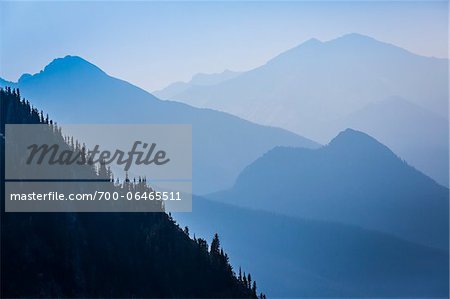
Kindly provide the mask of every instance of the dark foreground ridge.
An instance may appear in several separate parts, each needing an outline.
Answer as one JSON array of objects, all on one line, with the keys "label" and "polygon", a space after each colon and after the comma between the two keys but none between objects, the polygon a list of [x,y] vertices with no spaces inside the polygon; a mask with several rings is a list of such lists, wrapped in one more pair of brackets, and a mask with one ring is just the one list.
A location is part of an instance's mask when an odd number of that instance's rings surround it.
[{"label": "dark foreground ridge", "polygon": [[[121,297],[125,298],[138,297],[239,297],[256,298],[256,283],[251,280],[251,274],[236,276],[228,261],[228,256],[220,247],[219,237],[216,235],[210,247],[204,239],[190,238],[188,229],[181,229],[169,214],[162,213],[4,213],[4,195],[2,191],[1,230],[1,274],[1,298],[34,297],[50,298],[59,297]],[[1,117],[1,129],[0,142],[2,165],[4,165],[5,125],[9,123],[30,124],[48,124],[53,130],[46,130],[43,134],[58,134],[57,126],[28,102],[20,98],[19,90],[0,89]],[[5,184],[5,173],[2,167],[0,176],[3,191]],[[93,176],[100,176],[105,174],[91,169]],[[128,185],[135,185],[143,182],[136,183],[127,181]]]}]

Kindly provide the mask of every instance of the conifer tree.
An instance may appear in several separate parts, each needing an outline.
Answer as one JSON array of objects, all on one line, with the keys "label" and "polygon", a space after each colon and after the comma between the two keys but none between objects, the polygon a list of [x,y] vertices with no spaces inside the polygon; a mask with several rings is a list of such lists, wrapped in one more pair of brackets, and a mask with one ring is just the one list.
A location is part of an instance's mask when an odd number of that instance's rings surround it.
[{"label": "conifer tree", "polygon": [[211,254],[215,255],[219,255],[219,253],[220,243],[219,238],[217,233],[215,233],[214,237],[211,244],[211,251],[210,249]]}]

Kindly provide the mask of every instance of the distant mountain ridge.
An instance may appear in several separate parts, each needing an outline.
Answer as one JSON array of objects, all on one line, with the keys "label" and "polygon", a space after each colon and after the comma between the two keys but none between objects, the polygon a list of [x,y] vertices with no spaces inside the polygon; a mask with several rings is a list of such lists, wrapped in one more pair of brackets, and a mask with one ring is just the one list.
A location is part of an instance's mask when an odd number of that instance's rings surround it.
[{"label": "distant mountain ridge", "polygon": [[182,103],[160,100],[149,93],[127,82],[111,77],[94,65],[79,57],[67,56],[53,61],[40,72],[34,75],[24,74],[15,86],[20,88],[22,95],[33,99],[33,103],[44,110],[59,123],[107,123],[118,124],[122,123],[192,124],[193,130],[193,184],[194,192],[199,194],[211,192],[227,188],[232,185],[237,176],[243,168],[274,146],[283,145],[317,147],[318,143],[281,129],[261,126],[228,114],[207,109],[194,108]]},{"label": "distant mountain ridge", "polygon": [[[246,209],[210,201],[194,196],[193,212],[174,215],[183,225],[187,225],[200,236],[209,238],[215,231],[219,232],[234,265],[242,265],[244,269],[250,269],[269,296],[284,297],[443,297],[448,293],[448,251],[412,243],[390,235],[343,224],[308,220]],[[75,96],[67,98],[62,91],[55,90],[49,85],[50,100],[67,102],[66,106],[61,107],[64,118],[75,120],[79,113],[87,113],[81,117],[98,121],[109,121],[99,112],[112,113],[107,106],[103,106],[107,101],[96,104],[94,94],[104,92],[109,87],[90,85],[86,76],[80,83],[76,80],[77,72],[68,71],[74,79],[61,81],[65,89],[74,90]],[[280,147],[270,150],[273,142],[252,150],[252,155],[266,147],[271,151],[251,165],[256,164],[270,154],[282,150],[275,164],[281,166],[275,169],[270,181],[261,180],[256,190],[262,194],[272,187],[274,182],[284,182],[283,186],[290,187],[291,180],[286,181],[284,176],[290,177],[287,171],[297,170],[297,153],[312,153],[306,149]],[[204,124],[229,126],[228,119],[235,120],[232,116],[215,112],[209,116],[215,119],[213,123],[198,109],[191,108],[184,112],[174,109],[163,109],[142,90],[137,90],[135,95],[142,95],[142,99],[151,103],[152,113],[149,117],[159,120],[172,121],[159,115],[159,113],[170,111],[172,117],[183,116],[182,120],[189,120],[188,111],[193,111],[197,117],[204,120]],[[351,152],[364,153],[373,148],[385,159],[396,159],[395,155],[368,136],[351,130],[333,142],[334,149],[347,149],[350,141],[356,141]],[[129,246],[136,245],[134,237],[143,226],[133,227],[129,230],[121,230],[122,223],[129,226],[134,215],[123,218],[123,222],[114,222],[116,227],[107,234],[98,234],[100,240],[116,240],[112,243],[102,242],[115,248],[124,244],[117,241],[117,236],[130,240]],[[131,98],[140,101],[140,96],[110,97],[112,103],[123,109],[116,117],[128,116],[133,121],[140,120],[144,113],[128,114],[137,111],[119,105]],[[230,134],[245,146],[255,141],[249,129],[238,126],[235,131],[223,131],[218,133]],[[109,219],[110,215],[99,215],[100,219],[89,222],[79,218],[78,222],[99,232],[103,226],[97,224]],[[127,86],[125,82],[118,80],[111,85],[108,77],[106,86],[114,87],[112,94]],[[143,292],[140,282],[149,288],[148,277],[139,275],[138,279],[130,279]],[[196,140],[208,146],[208,142],[218,142],[211,137],[211,132],[201,131],[205,135]],[[283,193],[273,195],[273,201],[281,205],[287,201]],[[220,158],[242,153],[225,148]],[[16,267],[21,264],[12,262],[19,276],[31,272]],[[269,132],[279,133],[283,130],[267,131],[257,133],[275,139]],[[113,287],[122,287],[124,282],[106,281]],[[17,225],[30,225],[30,220],[28,216]],[[49,226],[68,235],[61,225]],[[242,205],[248,199],[239,196],[229,201],[239,200]],[[260,176],[272,175],[262,166]],[[173,103],[173,108],[186,109],[186,105]],[[231,159],[224,159],[224,165],[237,158],[244,160],[240,155]],[[103,83],[104,77],[100,73],[95,82]],[[255,197],[249,195],[248,202],[255,203]],[[140,251],[143,247],[133,246],[133,252]],[[204,175],[213,176],[212,167]],[[40,94],[27,84],[31,93]],[[332,160],[337,163],[341,161],[333,155]],[[278,212],[277,207],[271,207],[271,212]],[[249,135],[243,134],[241,130],[249,130]],[[19,290],[20,286],[10,286],[14,290]],[[50,103],[52,108],[59,109],[54,103]],[[52,80],[61,80],[56,74]],[[346,161],[354,156],[348,153]],[[291,179],[297,184],[298,176]],[[261,208],[259,203],[251,208]],[[31,223],[37,223],[34,215]],[[43,94],[40,101],[46,102]],[[292,211],[294,206],[285,206]],[[117,263],[108,263],[114,268]],[[92,269],[92,264],[87,264],[88,269]],[[20,234],[9,234],[20,238]],[[34,255],[28,257],[35,262]],[[323,192],[330,191],[322,186]],[[144,218],[144,223],[148,224],[148,219]],[[181,251],[179,257],[186,256]],[[291,149],[294,154],[288,156]],[[42,229],[50,228],[46,224]],[[130,265],[130,269],[135,269],[134,265]],[[70,218],[70,225],[75,220]],[[222,122],[216,122],[223,117]],[[54,118],[59,119],[55,113]]]},{"label": "distant mountain ridge", "polygon": [[400,97],[391,97],[381,101],[371,103],[360,109],[341,119],[336,120],[324,126],[324,134],[330,135],[334,132],[336,128],[351,128],[362,131],[386,144],[397,154],[422,172],[436,180],[439,184],[448,187],[448,175],[449,153],[448,141],[449,131],[449,124],[447,119]]},{"label": "distant mountain ridge", "polygon": [[[320,119],[326,116],[333,117],[322,113],[331,112],[336,116],[343,116],[352,111],[357,107],[361,108],[367,103],[378,101],[390,96],[400,96],[406,98],[439,114],[446,116],[445,110],[447,106],[445,85],[447,59],[430,58],[417,55],[390,44],[378,41],[368,36],[352,33],[329,41],[323,42],[313,38],[271,59],[264,65],[243,73],[236,78],[219,83],[215,88],[207,87],[203,95],[201,86],[197,86],[195,97],[207,97],[209,108],[240,109],[230,105],[240,101],[265,102],[269,104],[276,97],[279,104],[311,104],[312,99],[304,96],[313,97],[321,102],[339,101],[340,106],[324,107],[327,111],[316,111],[315,117]],[[420,70],[420,66],[428,69],[429,73],[420,73],[406,74],[403,78],[398,76],[401,72]],[[186,93],[175,97],[188,103],[194,95]],[[273,84],[265,85],[258,85],[261,89],[257,94],[256,83],[269,82],[270,79]],[[245,94],[239,97],[229,97],[230,93],[236,95],[237,91]],[[415,82],[419,79],[423,79],[420,86],[406,83]],[[427,74],[434,74],[433,81],[427,82]],[[219,88],[224,92],[226,87],[230,91],[225,94],[218,94]],[[401,80],[407,80],[400,85],[395,86],[396,81]],[[317,88],[321,83],[329,89]],[[347,94],[350,98],[346,100],[341,98]],[[246,90],[238,90],[237,87],[246,87]],[[286,98],[290,93],[295,99]],[[305,114],[307,112],[294,110],[298,113]],[[316,108],[311,105],[304,108]],[[357,90],[362,94],[356,95]],[[283,94],[281,88],[286,89]],[[297,131],[293,126],[292,130]]]},{"label": "distant mountain ridge", "polygon": [[[226,70],[221,73],[213,74],[206,74],[200,73],[193,76],[189,82],[177,82],[173,83],[161,90],[154,91],[153,94],[159,98],[168,100],[173,99],[177,95],[196,86],[209,86],[221,83],[231,79],[235,78],[241,74],[241,72],[235,72],[228,70]],[[201,104],[197,102],[194,106],[198,106]]]},{"label": "distant mountain ridge", "polygon": [[424,245],[448,249],[449,190],[413,168],[399,158],[388,148],[373,138],[363,133],[349,129],[342,132],[326,146],[314,150],[297,148],[278,147],[270,151],[247,167],[238,178],[234,186],[230,190],[210,195],[212,199],[243,206],[276,212],[298,217],[345,223],[385,232]]},{"label": "distant mountain ridge", "polygon": [[[391,235],[339,223],[289,217],[271,212],[252,210],[195,197],[193,198],[193,213],[177,213],[175,216],[182,225],[187,225],[201,236],[209,239],[216,229],[223,233],[223,240],[232,261],[249,269],[258,275],[258,281],[264,286],[267,297],[286,298],[368,298],[397,297],[401,298],[436,297],[445,297],[448,292],[449,281],[448,266],[448,251],[436,249],[406,241]],[[274,196],[274,201],[282,203],[284,199],[280,196]]]},{"label": "distant mountain ridge", "polygon": [[[335,39],[323,42],[316,39],[311,39],[269,60],[266,64],[241,74],[235,78],[211,86],[193,86],[169,98],[199,107],[204,107],[226,112],[260,124],[280,127],[324,143],[341,131],[352,125],[350,117],[359,110],[372,108],[371,104],[380,102],[393,97],[400,97],[417,107],[429,111],[428,118],[420,119],[427,127],[435,123],[435,118],[447,120],[445,124],[424,135],[416,135],[416,143],[403,142],[403,135],[409,132],[396,130],[394,139],[392,131],[384,129],[384,116],[372,114],[372,121],[363,128],[376,133],[381,142],[396,150],[413,165],[424,171],[447,187],[449,181],[447,160],[440,160],[436,163],[436,152],[440,152],[439,159],[448,155],[448,59],[442,59],[419,56],[399,47],[359,34],[348,34]],[[416,116],[407,109],[400,120],[413,124]],[[433,148],[421,146],[433,136]],[[415,130],[421,124],[417,124],[408,130]]]}]

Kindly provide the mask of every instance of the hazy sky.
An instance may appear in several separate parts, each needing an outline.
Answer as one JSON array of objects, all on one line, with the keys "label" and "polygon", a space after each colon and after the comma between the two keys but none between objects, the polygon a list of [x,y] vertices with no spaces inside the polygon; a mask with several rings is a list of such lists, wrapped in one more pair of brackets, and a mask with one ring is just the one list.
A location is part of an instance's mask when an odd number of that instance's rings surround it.
[{"label": "hazy sky", "polygon": [[380,40],[398,45],[416,53],[428,56],[448,57],[448,2],[402,2],[396,1],[364,2],[192,2],[5,2],[0,0],[0,77],[15,81],[22,73],[36,73],[55,58],[67,55],[78,55],[92,62],[111,75],[121,78],[150,91],[161,88],[172,82],[189,80],[192,75],[199,72],[214,73],[225,69],[246,70],[260,65],[276,55],[313,37],[323,40],[329,40],[348,33],[355,32],[368,35]]}]

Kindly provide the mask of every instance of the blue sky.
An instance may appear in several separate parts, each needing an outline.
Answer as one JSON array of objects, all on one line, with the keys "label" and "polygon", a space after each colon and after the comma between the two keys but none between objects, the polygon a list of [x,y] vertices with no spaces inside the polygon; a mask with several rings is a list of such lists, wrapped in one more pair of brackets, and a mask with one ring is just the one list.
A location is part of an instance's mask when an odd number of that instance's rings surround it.
[{"label": "blue sky", "polygon": [[161,88],[174,81],[187,80],[197,72],[215,73],[225,69],[238,70],[247,70],[265,63],[268,59],[313,37],[324,41],[352,32],[369,35],[377,39],[395,44],[416,53],[428,56],[448,57],[448,2],[412,2],[394,1],[372,2],[211,2],[55,2],[1,2],[0,16],[0,77],[14,81],[23,73],[36,73],[55,58],[67,55],[78,55],[94,63],[110,74],[128,81],[150,91]]}]

